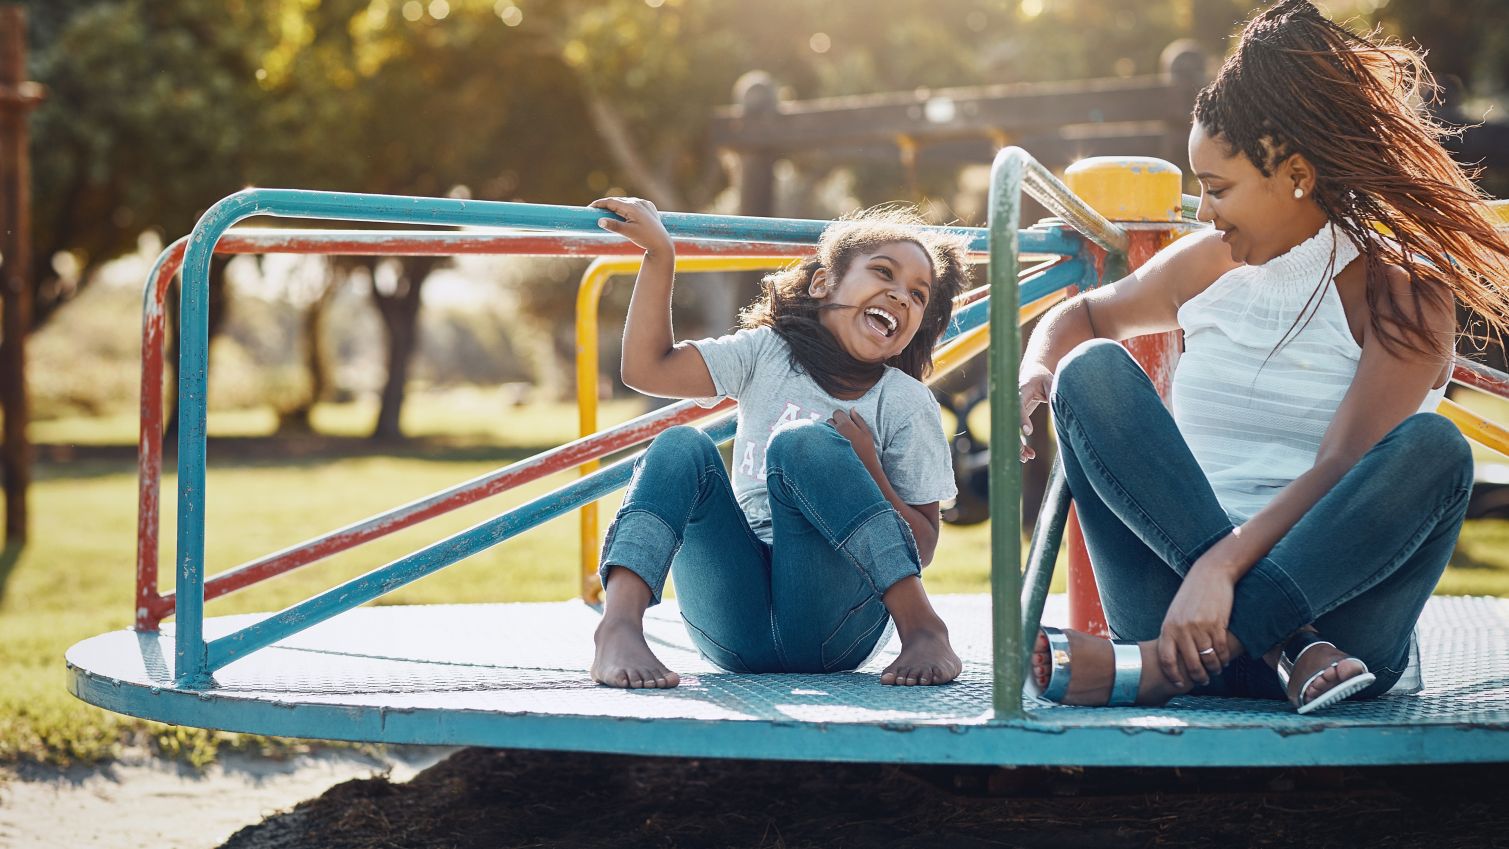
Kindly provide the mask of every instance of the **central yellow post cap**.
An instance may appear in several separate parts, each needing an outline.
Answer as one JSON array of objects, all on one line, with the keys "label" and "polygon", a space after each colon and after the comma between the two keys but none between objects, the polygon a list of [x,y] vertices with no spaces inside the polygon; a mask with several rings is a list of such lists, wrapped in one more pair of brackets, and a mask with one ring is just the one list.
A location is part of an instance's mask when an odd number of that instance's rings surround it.
[{"label": "central yellow post cap", "polygon": [[1069,188],[1093,208],[1112,221],[1133,222],[1167,222],[1180,220],[1182,205],[1182,173],[1178,166],[1158,158],[1135,156],[1107,156],[1082,159],[1066,168],[1064,179]]}]

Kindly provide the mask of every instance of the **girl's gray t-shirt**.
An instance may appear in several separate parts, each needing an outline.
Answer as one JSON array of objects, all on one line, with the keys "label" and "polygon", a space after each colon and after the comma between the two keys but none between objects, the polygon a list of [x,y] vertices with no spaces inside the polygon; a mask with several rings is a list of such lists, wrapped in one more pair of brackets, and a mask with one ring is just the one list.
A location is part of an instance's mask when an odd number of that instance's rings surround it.
[{"label": "girl's gray t-shirt", "polygon": [[952,499],[956,494],[950,451],[944,434],[938,403],[926,385],[895,368],[887,367],[879,381],[860,398],[846,401],[832,397],[792,365],[789,346],[769,327],[741,330],[732,335],[689,342],[700,352],[713,380],[717,397],[700,402],[710,406],[724,396],[740,401],[730,474],[734,493],[754,532],[768,543],[771,539],[771,521],[765,477],[765,449],[776,427],[799,418],[825,422],[838,410],[855,410],[872,431],[884,473],[899,497],[908,504],[924,504]]}]

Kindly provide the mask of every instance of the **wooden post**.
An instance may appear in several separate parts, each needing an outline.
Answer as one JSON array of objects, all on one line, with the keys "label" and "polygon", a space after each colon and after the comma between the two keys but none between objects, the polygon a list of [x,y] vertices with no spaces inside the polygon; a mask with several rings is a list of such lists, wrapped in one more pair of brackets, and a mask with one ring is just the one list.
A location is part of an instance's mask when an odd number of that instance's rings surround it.
[{"label": "wooden post", "polygon": [[1167,121],[1167,133],[1161,158],[1173,163],[1187,162],[1187,145],[1195,99],[1198,93],[1210,80],[1209,57],[1199,43],[1191,39],[1179,39],[1166,46],[1160,57],[1160,70],[1170,86],[1171,115]]},{"label": "wooden post", "polygon": [[[775,214],[775,186],[774,167],[776,156],[772,150],[761,147],[747,147],[739,149],[739,201],[738,214],[742,216],[769,217]],[[757,70],[744,73],[735,84],[733,94],[740,107],[740,122],[743,128],[749,129],[771,121],[778,113],[779,95],[777,86],[770,74]],[[718,299],[711,308],[730,322],[741,307],[753,301],[759,291],[759,282],[765,272],[744,272],[733,276],[738,285],[719,285],[714,297]],[[714,333],[726,332],[715,328]]]},{"label": "wooden post", "polygon": [[0,461],[4,481],[6,546],[25,544],[28,529],[26,495],[30,480],[30,447],[27,440],[28,402],[25,376],[25,342],[31,323],[31,279],[30,176],[28,141],[28,113],[41,99],[41,86],[24,81],[26,70],[24,9],[15,5],[0,6],[0,231],[0,307],[3,311],[3,336],[0,340],[0,405],[5,413]]}]

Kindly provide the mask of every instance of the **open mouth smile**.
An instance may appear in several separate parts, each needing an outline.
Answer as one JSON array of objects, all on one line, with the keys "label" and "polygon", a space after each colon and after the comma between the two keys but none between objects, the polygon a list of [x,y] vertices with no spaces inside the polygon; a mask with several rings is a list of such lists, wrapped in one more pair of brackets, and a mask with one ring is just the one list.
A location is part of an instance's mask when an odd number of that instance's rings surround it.
[{"label": "open mouth smile", "polygon": [[895,334],[899,326],[899,321],[895,316],[885,310],[878,307],[869,307],[864,310],[864,314],[867,324],[883,336],[889,338]]}]

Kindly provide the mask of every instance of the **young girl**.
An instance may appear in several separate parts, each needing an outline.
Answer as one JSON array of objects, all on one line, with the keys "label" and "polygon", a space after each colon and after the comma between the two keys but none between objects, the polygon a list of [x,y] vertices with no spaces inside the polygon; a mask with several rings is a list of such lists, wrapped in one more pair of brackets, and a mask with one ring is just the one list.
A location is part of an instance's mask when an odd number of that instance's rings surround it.
[{"label": "young girl", "polygon": [[[1413,626],[1453,551],[1472,481],[1472,461],[1464,438],[1435,409],[1451,373],[1455,297],[1502,330],[1509,305],[1496,283],[1509,279],[1509,248],[1487,218],[1478,192],[1438,142],[1444,131],[1416,108],[1418,89],[1433,84],[1418,54],[1356,35],[1324,18],[1308,1],[1287,0],[1250,21],[1235,52],[1196,102],[1188,153],[1202,190],[1199,218],[1215,226],[1177,241],[1129,277],[1066,302],[1045,317],[1030,341],[1019,375],[1024,415],[1050,397],[1065,470],[1116,642],[1045,627],[1034,654],[1033,682],[1044,697],[1068,704],[1159,704],[1184,692],[1288,699],[1301,714],[1353,696],[1376,697],[1399,682],[1411,653]],[[1182,328],[1186,347],[1174,377],[1172,413],[1165,409],[1144,372],[1112,340]]]},{"label": "young girl", "polygon": [[920,218],[893,210],[872,211],[825,229],[814,257],[765,279],[763,297],[741,315],[745,329],[721,338],[675,343],[669,314],[675,250],[651,203],[617,197],[592,204],[622,218],[599,221],[647,251],[630,303],[623,342],[622,375],[625,384],[649,395],[677,398],[733,397],[740,400],[731,479],[712,440],[694,427],[673,427],[658,436],[637,463],[622,506],[606,536],[599,569],[607,594],[591,674],[596,682],[617,687],[674,687],[680,680],[650,650],[643,635],[643,612],[659,600],[668,572],[674,572],[680,611],[694,645],[713,663],[733,672],[833,672],[858,668],[885,644],[892,619],[903,643],[900,655],[881,675],[882,684],[941,684],[955,679],[962,667],[918,577],[935,550],[941,502],[955,493],[937,402],[919,379],[930,369],[932,351],[969,276],[961,248],[919,229]]}]

